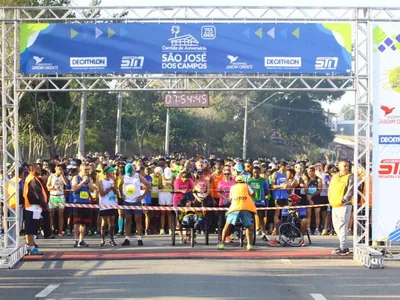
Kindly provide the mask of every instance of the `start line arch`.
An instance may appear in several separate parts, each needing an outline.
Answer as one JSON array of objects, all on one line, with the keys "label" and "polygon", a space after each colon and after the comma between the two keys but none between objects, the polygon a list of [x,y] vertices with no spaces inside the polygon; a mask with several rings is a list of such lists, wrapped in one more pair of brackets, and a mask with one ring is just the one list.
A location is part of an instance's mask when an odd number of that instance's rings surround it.
[{"label": "start line arch", "polygon": [[[7,179],[7,163],[14,163],[13,168],[17,177],[20,164],[18,137],[19,132],[18,117],[19,102],[24,94],[41,91],[62,92],[129,91],[148,90],[170,91],[207,90],[276,91],[338,92],[355,91],[355,131],[356,138],[354,156],[355,171],[360,167],[364,170],[368,181],[371,159],[370,155],[371,117],[370,113],[371,103],[371,72],[370,59],[372,51],[369,43],[372,22],[400,22],[400,8],[303,7],[201,7],[93,7],[86,7],[15,7],[1,8],[1,71],[2,105],[2,159],[4,200],[2,199],[5,214],[4,245],[0,252],[0,267],[10,268],[22,258],[25,252],[25,244],[20,242],[20,210],[9,207],[5,185],[15,185],[17,203],[19,203],[19,185]],[[26,23],[135,23],[133,22],[206,23],[272,23],[299,22],[304,23],[327,22],[351,23],[353,30],[352,69],[348,76],[318,75],[307,76],[297,75],[277,75],[253,74],[249,75],[199,74],[178,74],[166,75],[162,74],[126,75],[65,75],[61,76],[33,75],[22,75],[19,70],[20,65],[19,40],[20,25]],[[369,224],[369,199],[360,207],[354,206],[354,259],[369,266],[371,258],[368,248]],[[361,183],[356,171],[354,193],[355,199],[359,193],[357,188]],[[145,84],[137,79],[146,79]],[[366,198],[369,198],[368,184]],[[58,84],[62,80],[63,85]]]}]

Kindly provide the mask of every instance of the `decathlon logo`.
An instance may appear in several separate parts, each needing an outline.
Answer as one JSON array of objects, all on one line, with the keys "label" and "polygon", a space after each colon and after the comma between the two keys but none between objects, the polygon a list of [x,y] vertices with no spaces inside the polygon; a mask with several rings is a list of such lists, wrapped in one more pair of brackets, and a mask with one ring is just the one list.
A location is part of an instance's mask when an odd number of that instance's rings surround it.
[{"label": "decathlon logo", "polygon": [[123,56],[121,62],[121,69],[127,70],[128,69],[142,69],[144,65],[144,56]]},{"label": "decathlon logo", "polygon": [[318,70],[336,70],[338,66],[338,57],[318,57],[316,58],[315,69]]},{"label": "decathlon logo", "polygon": [[399,145],[400,143],[400,135],[380,135],[379,138],[379,144],[386,145]]},{"label": "decathlon logo", "polygon": [[107,67],[107,57],[71,57],[70,60],[70,67],[75,68],[103,68]]},{"label": "decathlon logo", "polygon": [[293,69],[296,68],[300,68],[302,65],[302,58],[300,57],[264,57],[264,63],[266,68],[289,68]]}]

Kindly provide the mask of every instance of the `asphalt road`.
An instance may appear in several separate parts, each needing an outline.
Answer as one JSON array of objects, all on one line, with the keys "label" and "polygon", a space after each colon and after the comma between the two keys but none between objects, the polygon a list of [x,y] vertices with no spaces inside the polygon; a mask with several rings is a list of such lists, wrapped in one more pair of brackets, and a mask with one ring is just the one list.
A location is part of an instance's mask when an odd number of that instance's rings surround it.
[{"label": "asphalt road", "polygon": [[179,299],[312,299],[318,300],[331,299],[400,299],[399,286],[400,262],[388,262],[385,269],[367,269],[351,260],[198,260],[139,260],[117,261],[47,261],[21,262],[13,270],[0,270],[0,299],[14,300],[39,299]]}]

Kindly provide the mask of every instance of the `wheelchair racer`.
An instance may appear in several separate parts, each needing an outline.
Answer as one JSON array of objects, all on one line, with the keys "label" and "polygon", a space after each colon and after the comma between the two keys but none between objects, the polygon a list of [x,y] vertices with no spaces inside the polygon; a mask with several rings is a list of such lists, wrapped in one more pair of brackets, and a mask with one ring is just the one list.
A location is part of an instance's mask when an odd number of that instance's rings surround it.
[{"label": "wheelchair racer", "polygon": [[[303,235],[305,235],[307,231],[308,223],[306,216],[307,215],[306,208],[296,208],[296,206],[299,206],[302,199],[299,195],[293,193],[289,195],[288,202],[288,208],[286,208],[282,209],[282,224],[283,224],[287,221],[289,214],[290,214],[294,213],[296,217],[296,227],[300,230]],[[279,239],[275,238],[274,240],[268,243],[271,246],[275,246],[278,242],[279,244]],[[304,240],[301,246],[303,247],[307,245],[305,241]]]},{"label": "wheelchair racer", "polygon": [[256,207],[252,197],[254,195],[254,191],[247,185],[245,177],[242,175],[238,175],[235,179],[235,184],[231,187],[229,196],[231,203],[230,207],[228,211],[227,219],[223,230],[220,242],[218,245],[218,249],[222,250],[226,248],[224,243],[229,231],[230,225],[235,225],[241,220],[242,225],[246,228],[247,250],[253,250],[252,241],[252,232],[251,227],[253,224],[253,219],[252,215],[257,213]]}]

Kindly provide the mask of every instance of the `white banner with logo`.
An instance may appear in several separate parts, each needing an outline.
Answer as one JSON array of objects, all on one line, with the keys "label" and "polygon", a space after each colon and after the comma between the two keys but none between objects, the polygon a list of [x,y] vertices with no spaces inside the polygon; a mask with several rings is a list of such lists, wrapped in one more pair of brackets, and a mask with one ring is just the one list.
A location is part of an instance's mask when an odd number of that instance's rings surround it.
[{"label": "white banner with logo", "polygon": [[400,23],[375,23],[373,26],[373,59],[372,63],[373,107],[373,180],[372,188],[373,192],[373,208],[372,213],[373,235],[373,240],[379,240],[388,239],[394,241],[400,241],[400,199],[399,195],[400,187]]}]

